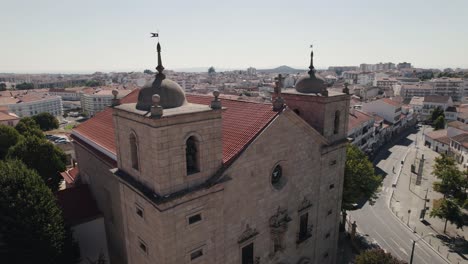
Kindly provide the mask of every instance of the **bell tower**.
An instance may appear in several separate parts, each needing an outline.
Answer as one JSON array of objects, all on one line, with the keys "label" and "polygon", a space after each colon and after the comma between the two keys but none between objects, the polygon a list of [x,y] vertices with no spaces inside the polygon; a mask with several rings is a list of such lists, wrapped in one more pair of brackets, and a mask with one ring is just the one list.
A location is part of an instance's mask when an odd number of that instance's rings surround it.
[{"label": "bell tower", "polygon": [[157,47],[158,59],[157,73],[152,84],[139,90],[137,103],[127,103],[113,106],[113,119],[115,130],[115,139],[117,147],[117,158],[118,168],[115,175],[128,182],[132,182],[146,191],[157,196],[165,197],[177,192],[197,186],[205,182],[222,166],[222,146],[221,115],[222,109],[221,104],[216,95],[216,103],[210,106],[190,103],[186,100],[185,92],[177,83],[166,78],[163,72],[161,53],[161,47],[158,41]]},{"label": "bell tower", "polygon": [[[313,58],[314,54],[312,50],[311,55],[311,62],[309,68],[308,75],[300,79],[296,84],[294,90],[290,90],[282,91],[280,95],[284,100],[285,104],[326,138],[331,144],[346,139],[349,107],[349,95],[343,93],[328,91],[326,82],[322,77],[317,74],[313,64]],[[278,97],[278,94],[274,96]]]}]

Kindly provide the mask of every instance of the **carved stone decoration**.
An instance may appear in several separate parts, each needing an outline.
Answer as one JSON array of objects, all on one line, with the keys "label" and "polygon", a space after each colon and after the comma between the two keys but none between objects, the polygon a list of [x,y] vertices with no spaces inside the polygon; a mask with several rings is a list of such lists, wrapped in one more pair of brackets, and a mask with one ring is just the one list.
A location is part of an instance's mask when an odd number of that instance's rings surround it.
[{"label": "carved stone decoration", "polygon": [[313,205],[305,196],[304,198],[300,205],[299,204],[298,212],[301,212],[313,206]]},{"label": "carved stone decoration", "polygon": [[258,257],[255,257],[254,264],[260,264],[260,257],[256,256]]},{"label": "carved stone decoration", "polygon": [[270,227],[273,228],[279,228],[286,227],[287,229],[287,223],[291,221],[291,219],[288,214],[287,211],[287,209],[283,209],[283,211],[279,206],[276,213],[276,214],[271,217],[270,220]]},{"label": "carved stone decoration", "polygon": [[246,228],[239,238],[238,239],[238,243],[240,244],[244,242],[257,235],[258,233],[258,231],[254,228],[252,229],[247,223]]}]

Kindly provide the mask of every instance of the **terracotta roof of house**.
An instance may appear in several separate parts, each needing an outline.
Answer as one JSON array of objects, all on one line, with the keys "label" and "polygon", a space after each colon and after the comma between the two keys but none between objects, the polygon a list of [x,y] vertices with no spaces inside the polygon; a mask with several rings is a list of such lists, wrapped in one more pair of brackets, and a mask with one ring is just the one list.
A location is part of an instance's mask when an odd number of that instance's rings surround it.
[{"label": "terracotta roof of house", "polygon": [[351,130],[355,128],[360,126],[362,124],[375,119],[370,115],[360,111],[355,110],[354,113],[349,112],[348,125],[348,130]]},{"label": "terracotta roof of house", "polygon": [[68,184],[73,184],[75,182],[76,178],[79,173],[79,171],[78,167],[75,167],[73,168],[61,173],[61,175]]},{"label": "terracotta roof of house", "polygon": [[429,96],[425,96],[424,98],[424,102],[439,103],[447,103],[449,101],[450,97],[451,96],[436,96],[433,95]]},{"label": "terracotta roof of house", "polygon": [[18,119],[20,118],[14,114],[10,113],[7,113],[0,111],[0,121],[19,120]]},{"label": "terracotta roof of house", "polygon": [[387,104],[397,107],[401,106],[401,103],[388,98],[383,98],[379,100]]},{"label": "terracotta roof of house", "polygon": [[[222,125],[223,163],[230,163],[244,148],[248,146],[257,135],[277,116],[278,112],[273,112],[271,104],[267,104],[250,102],[226,99],[222,99],[222,105],[228,109],[222,111]],[[114,140],[114,127],[112,119],[112,109],[108,108],[97,114],[92,118],[75,128],[74,132],[84,137],[113,154],[116,155],[116,148]],[[210,96],[194,95],[188,94],[185,96],[190,103],[209,105],[214,98]],[[120,103],[135,103],[137,100],[139,89],[135,89],[127,96],[122,99]]]},{"label": "terracotta roof of house", "polygon": [[465,124],[459,121],[453,121],[448,123],[447,122],[447,126],[456,128],[461,130],[468,131],[468,124]]},{"label": "terracotta roof of house", "polygon": [[59,206],[62,208],[65,221],[72,226],[89,221],[95,219],[101,215],[101,213],[98,208],[94,199],[87,185],[81,185],[76,187],[70,188],[57,192],[56,196],[57,196]]},{"label": "terracotta roof of house", "polygon": [[468,133],[462,133],[464,134],[460,134],[452,137],[451,139],[463,145],[464,148],[468,148]]},{"label": "terracotta roof of house", "polygon": [[409,104],[412,105],[420,105],[422,106],[424,101],[424,97],[419,97],[413,96],[411,99],[411,100]]},{"label": "terracotta roof of house", "polygon": [[445,129],[443,130],[436,130],[425,133],[425,137],[426,136],[434,140],[439,138],[447,136],[447,130]]}]

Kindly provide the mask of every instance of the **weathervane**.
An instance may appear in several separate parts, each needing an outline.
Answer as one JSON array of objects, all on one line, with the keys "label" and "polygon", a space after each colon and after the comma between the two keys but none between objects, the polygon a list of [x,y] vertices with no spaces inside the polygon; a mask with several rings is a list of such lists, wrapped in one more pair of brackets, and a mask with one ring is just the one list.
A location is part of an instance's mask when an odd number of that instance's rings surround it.
[{"label": "weathervane", "polygon": [[155,33],[149,33],[151,34],[151,38],[155,37],[158,38],[157,46],[158,60],[158,64],[156,68],[157,72],[158,70],[158,75],[164,76],[163,75],[162,71],[163,73],[164,68],[162,64],[161,55],[161,47],[159,41],[159,30]]}]

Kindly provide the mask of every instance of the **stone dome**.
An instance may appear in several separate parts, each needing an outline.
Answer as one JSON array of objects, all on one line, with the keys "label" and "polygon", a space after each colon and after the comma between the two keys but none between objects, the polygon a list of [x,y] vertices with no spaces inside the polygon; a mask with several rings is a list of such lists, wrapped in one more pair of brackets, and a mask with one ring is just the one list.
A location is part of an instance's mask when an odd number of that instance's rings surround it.
[{"label": "stone dome", "polygon": [[152,104],[152,98],[154,94],[158,94],[160,96],[160,100],[159,105],[164,109],[179,107],[187,104],[185,93],[181,86],[175,82],[169,79],[166,79],[164,74],[160,73],[156,75],[156,77],[151,86],[147,86],[141,89],[138,96],[138,101],[135,109],[146,111],[150,111]]},{"label": "stone dome", "polygon": [[327,87],[327,85],[324,79],[313,71],[308,73],[310,74],[309,75],[300,79],[296,84],[295,87],[296,91],[303,93],[322,93]]}]

